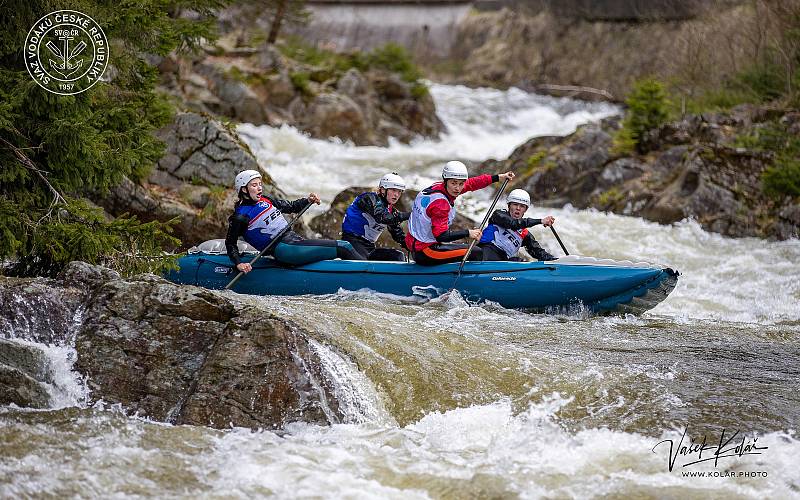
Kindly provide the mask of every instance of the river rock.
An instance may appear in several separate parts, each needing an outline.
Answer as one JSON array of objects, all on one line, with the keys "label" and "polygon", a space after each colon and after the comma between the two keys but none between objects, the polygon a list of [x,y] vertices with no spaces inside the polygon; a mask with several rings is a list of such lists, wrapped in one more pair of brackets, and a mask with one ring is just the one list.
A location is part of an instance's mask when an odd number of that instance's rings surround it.
[{"label": "river rock", "polygon": [[42,350],[34,346],[0,338],[0,365],[4,365],[20,371],[37,381],[44,383],[53,383],[53,374],[48,357]]},{"label": "river rock", "polygon": [[0,363],[0,405],[14,404],[20,407],[38,408],[39,409],[48,407],[50,399],[49,393],[43,385],[22,371],[7,365]]},{"label": "river rock", "polygon": [[363,112],[353,99],[345,95],[333,93],[324,93],[316,96],[295,115],[301,128],[315,137],[337,137],[351,140],[357,145],[368,145],[377,143],[373,131],[368,128],[368,124]]},{"label": "river rock", "polygon": [[102,284],[86,307],[84,323],[77,336],[77,370],[87,375],[93,398],[121,404],[129,411],[161,421],[225,428],[231,426],[279,428],[291,422],[302,421],[324,424],[335,422],[340,417],[332,390],[322,373],[318,356],[309,344],[308,333],[290,322],[254,308],[233,303],[221,295],[200,288],[175,285],[153,275],[126,280],[113,280]]},{"label": "river rock", "polygon": [[[93,399],[122,405],[128,412],[165,422],[219,427],[279,428],[296,421],[324,424],[339,422],[342,417],[334,390],[313,343],[314,334],[290,321],[237,301],[222,294],[195,287],[175,285],[150,274],[124,280],[108,269],[74,261],[55,279],[0,280],[0,297],[17,296],[21,309],[0,308],[0,321],[10,324],[20,323],[19,316],[39,319],[34,328],[55,331],[70,323],[78,357],[74,368],[87,378]],[[0,403],[47,407],[47,391],[40,385],[48,380],[47,371],[37,366],[42,357],[10,342],[0,341]],[[43,299],[62,306],[36,309]],[[78,322],[64,320],[78,315]],[[10,333],[21,333],[20,326]],[[62,342],[70,342],[68,335]]]},{"label": "river rock", "polygon": [[[245,169],[259,170],[262,174],[265,196],[284,198],[285,194],[259,164],[247,145],[243,143],[234,130],[208,115],[190,112],[178,113],[172,123],[158,132],[158,136],[166,143],[166,151],[146,181],[138,182],[125,178],[97,203],[112,215],[131,214],[144,221],[178,219],[174,234],[182,241],[183,247],[187,248],[214,237],[224,237],[227,230],[227,218],[232,212],[236,197],[232,184],[236,174]],[[303,235],[306,231],[301,223],[296,228]]]},{"label": "river rock", "polygon": [[53,384],[53,373],[48,359],[44,352],[34,346],[0,338],[0,405],[14,404],[21,407],[40,408],[45,408],[49,405],[50,397],[45,384]]},{"label": "river rock", "polygon": [[645,134],[643,154],[622,156],[613,152],[613,136],[620,127],[618,116],[580,127],[576,132],[564,138],[548,137],[532,139],[515,150],[506,161],[486,161],[483,170],[500,171],[513,168],[519,175],[513,187],[520,187],[530,192],[534,205],[559,206],[569,203],[578,208],[592,207],[669,224],[688,218],[696,219],[705,230],[736,237],[753,236],[786,239],[797,233],[798,217],[790,199],[779,203],[764,194],[761,188],[761,175],[774,159],[770,153],[734,147],[736,138],[761,121],[776,119],[774,111],[752,107],[735,109],[730,113],[689,116],[679,121],[666,124]]},{"label": "river rock", "polygon": [[444,129],[444,123],[437,117],[434,101],[428,93],[406,81],[399,74],[375,68],[363,73],[354,67],[342,72],[328,61],[313,65],[302,58],[293,61],[274,46],[262,43],[255,47],[240,47],[238,38],[243,32],[235,30],[223,35],[214,46],[194,56],[180,56],[174,64],[158,65],[162,72],[161,88],[180,101],[185,109],[206,112],[242,122],[275,126],[290,124],[316,138],[349,140],[358,145],[388,145],[390,136],[407,143],[418,136],[436,138]]},{"label": "river rock", "polygon": [[0,336],[11,339],[15,338],[45,344],[61,344],[72,340],[76,324],[80,319],[80,307],[86,296],[85,286],[66,281],[18,279],[0,277]]}]

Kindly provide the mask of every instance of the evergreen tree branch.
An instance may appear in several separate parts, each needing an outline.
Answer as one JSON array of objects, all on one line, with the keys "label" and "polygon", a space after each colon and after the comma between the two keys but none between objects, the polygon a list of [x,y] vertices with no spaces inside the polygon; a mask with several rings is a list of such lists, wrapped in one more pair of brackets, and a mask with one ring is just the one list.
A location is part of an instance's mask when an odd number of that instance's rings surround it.
[{"label": "evergreen tree branch", "polygon": [[[53,202],[51,204],[51,208],[58,204],[66,204],[66,201],[59,191],[55,189],[44,174],[48,172],[39,169],[28,157],[21,148],[17,147],[0,136],[0,141],[4,144],[11,150],[18,161],[27,169],[35,173],[48,188],[54,196]],[[40,147],[28,148],[31,149],[40,149]]]}]

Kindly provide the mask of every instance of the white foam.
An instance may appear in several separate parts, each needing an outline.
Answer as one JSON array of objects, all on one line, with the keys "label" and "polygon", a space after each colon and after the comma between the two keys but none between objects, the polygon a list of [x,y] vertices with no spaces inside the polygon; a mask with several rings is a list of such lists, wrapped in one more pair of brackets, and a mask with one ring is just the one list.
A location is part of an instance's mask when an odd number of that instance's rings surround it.
[{"label": "white foam", "polygon": [[692,470],[768,471],[769,478],[704,479],[683,477],[680,470],[669,471],[667,457],[652,450],[661,439],[680,439],[680,432],[674,430],[657,437],[602,429],[588,429],[570,433],[558,426],[557,413],[573,401],[554,393],[516,415],[508,401],[432,413],[403,428],[388,428],[365,425],[336,425],[330,428],[302,425],[291,426],[288,435],[280,438],[268,433],[230,432],[217,439],[213,451],[198,465],[210,479],[212,491],[232,491],[245,496],[267,491],[282,497],[295,498],[320,490],[328,497],[345,497],[359,490],[363,498],[392,497],[438,497],[445,491],[454,497],[519,495],[525,498],[657,495],[665,491],[680,491],[682,497],[704,497],[711,491],[723,496],[787,498],[796,495],[791,486],[800,479],[794,456],[800,452],[800,442],[787,433],[770,433],[759,437],[759,444],[770,449],[760,457],[746,456],[727,461],[721,469],[702,463]]}]

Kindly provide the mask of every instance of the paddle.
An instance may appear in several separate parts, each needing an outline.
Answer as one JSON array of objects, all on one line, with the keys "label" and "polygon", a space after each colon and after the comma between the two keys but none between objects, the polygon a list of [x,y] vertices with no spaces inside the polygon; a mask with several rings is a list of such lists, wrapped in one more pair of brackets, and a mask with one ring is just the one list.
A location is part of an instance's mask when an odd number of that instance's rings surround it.
[{"label": "paddle", "polygon": [[[283,228],[257,256],[250,261],[251,266],[278,242],[279,242],[286,233],[292,227],[294,223],[298,221],[305,212],[314,204],[310,201],[287,225],[287,226]],[[226,285],[224,289],[229,289],[246,273],[240,272]]]},{"label": "paddle", "polygon": [[570,255],[558,234],[552,225],[550,226],[549,226],[554,235],[562,249],[567,256]]},{"label": "paddle", "polygon": [[[505,179],[487,212],[478,230],[483,231],[500,197],[504,191],[510,179]],[[456,278],[451,289],[454,289],[462,273],[465,263],[468,259],[471,252],[474,246],[477,242],[477,240],[473,240],[470,244],[467,251],[461,261],[458,269]]]}]

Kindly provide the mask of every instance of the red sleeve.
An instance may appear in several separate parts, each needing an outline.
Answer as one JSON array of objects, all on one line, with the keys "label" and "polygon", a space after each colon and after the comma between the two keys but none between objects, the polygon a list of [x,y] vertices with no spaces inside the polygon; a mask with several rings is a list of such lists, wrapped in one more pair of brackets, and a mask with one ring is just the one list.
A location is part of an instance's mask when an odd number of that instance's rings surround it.
[{"label": "red sleeve", "polygon": [[431,219],[432,229],[433,236],[438,236],[448,230],[448,217],[450,209],[449,203],[443,199],[436,199],[427,207],[426,212]]},{"label": "red sleeve", "polygon": [[466,182],[463,189],[462,194],[468,192],[477,190],[482,189],[492,184],[492,175],[486,174],[478,176],[469,178]]}]

